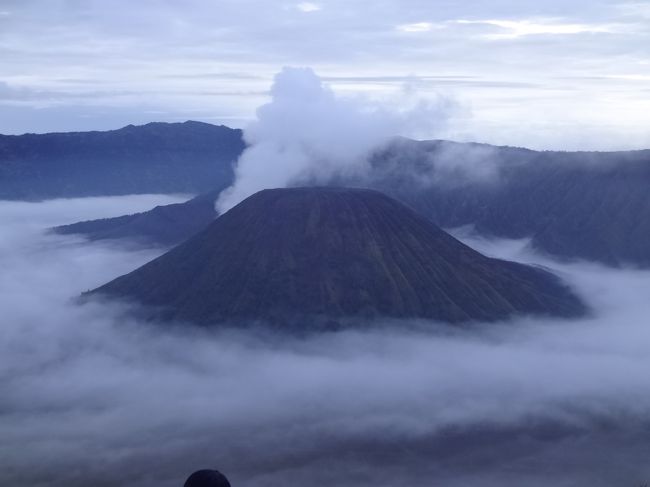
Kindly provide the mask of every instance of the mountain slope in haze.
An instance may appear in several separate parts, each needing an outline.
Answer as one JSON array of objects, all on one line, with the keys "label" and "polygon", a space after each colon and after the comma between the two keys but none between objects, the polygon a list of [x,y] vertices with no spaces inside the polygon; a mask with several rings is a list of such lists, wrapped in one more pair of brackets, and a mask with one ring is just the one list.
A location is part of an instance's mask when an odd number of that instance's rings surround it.
[{"label": "mountain slope in haze", "polygon": [[[574,258],[600,262],[612,266],[632,265],[650,269],[650,247],[646,243],[650,229],[650,150],[609,153],[576,153],[538,152],[525,149],[436,141],[421,142],[402,140],[374,159],[372,172],[365,178],[353,180],[336,180],[332,184],[362,186],[380,190],[404,202],[443,227],[449,228],[473,224],[481,234],[510,238],[530,237],[535,248],[559,258]],[[178,237],[175,241],[158,242],[166,245],[179,243],[192,235],[181,228],[175,231],[148,225],[140,225],[120,235],[121,230],[106,233],[113,238],[122,236],[155,242],[157,233],[171,232]],[[174,207],[179,221],[194,221],[196,230],[211,223],[215,216],[207,209],[199,213],[189,204]],[[101,227],[121,226],[121,219],[110,219],[101,221]],[[85,234],[93,226],[83,225],[69,227]],[[167,224],[162,220],[153,218],[161,225]]]},{"label": "mountain slope in haze", "polygon": [[144,266],[91,292],[95,294],[124,298],[149,306],[154,316],[203,324],[227,321],[252,320],[303,323],[307,327],[316,322],[349,317],[418,317],[451,322],[504,319],[514,314],[537,313],[569,317],[584,314],[584,306],[557,277],[541,269],[485,257],[461,243],[406,206],[376,191],[332,188],[293,188],[262,191],[250,197],[220,217],[201,233]]},{"label": "mountain slope in haze", "polygon": [[518,148],[436,141],[421,142],[402,140],[377,157],[369,186],[385,191],[415,208],[443,227],[474,225],[480,234],[511,238],[531,237],[534,248],[562,258],[576,258],[596,261],[615,266],[630,264],[650,268],[650,247],[646,244],[650,230],[650,150],[618,152],[541,152]]},{"label": "mountain slope in haze", "polygon": [[164,246],[173,246],[189,238],[202,230],[216,218],[215,201],[220,191],[212,191],[200,195],[185,202],[158,206],[149,211],[117,217],[86,221],[55,227],[51,231],[60,234],[80,234],[91,240],[120,239],[128,239],[143,245]]},{"label": "mountain slope in haze", "polygon": [[[359,186],[377,189],[407,203],[444,228],[473,224],[481,234],[512,238],[530,237],[535,248],[557,257],[587,259],[615,266],[629,265],[650,268],[650,246],[645,244],[650,228],[650,151],[594,152],[542,152],[517,148],[442,141],[417,141],[397,139],[373,158],[371,172],[362,178],[333,180],[329,184],[337,186]],[[156,192],[193,193],[224,189],[234,178],[232,163],[244,148],[241,131],[195,122],[179,124],[156,123],[138,127],[129,126],[116,131],[13,136],[0,136],[0,199],[26,199]],[[142,224],[137,232],[133,226],[125,235],[152,242],[167,231]],[[198,223],[200,216],[189,207],[174,207],[175,214],[186,210],[188,219]],[[169,232],[177,237],[176,241],[158,242],[166,245],[182,241],[188,234],[182,230]],[[121,228],[126,219],[98,223],[106,232],[109,223]],[[201,213],[206,226],[212,221],[212,215]],[[95,227],[86,224],[78,227],[81,232]]]},{"label": "mountain slope in haze", "polygon": [[151,123],[141,126],[128,126],[118,130],[99,132],[84,132],[33,134],[14,136],[0,135],[0,199],[39,199],[87,196],[156,193],[197,193],[224,188],[231,184],[233,177],[232,165],[244,148],[241,130],[204,123],[187,121],[183,123]]}]

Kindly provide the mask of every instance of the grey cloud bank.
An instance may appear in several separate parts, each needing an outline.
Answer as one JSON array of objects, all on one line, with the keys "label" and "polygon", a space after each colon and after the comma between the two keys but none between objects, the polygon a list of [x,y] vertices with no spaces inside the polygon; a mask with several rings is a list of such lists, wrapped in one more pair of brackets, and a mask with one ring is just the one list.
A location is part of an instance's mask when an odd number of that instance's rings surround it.
[{"label": "grey cloud bank", "polygon": [[560,272],[594,306],[595,317],[574,322],[524,318],[492,327],[479,324],[469,329],[450,329],[427,323],[387,323],[384,331],[349,331],[297,339],[268,334],[253,335],[139,323],[120,306],[100,301],[78,307],[71,298],[154,257],[157,252],[88,243],[74,238],[44,235],[41,230],[56,223],[140,209],[159,197],[124,197],[35,203],[0,203],[1,241],[0,307],[3,311],[0,348],[0,483],[11,485],[64,485],[178,486],[196,468],[219,467],[239,486],[336,484],[342,486],[441,485],[636,485],[650,476],[647,455],[650,396],[647,317],[649,313],[650,273],[606,269],[588,264],[561,265],[527,252],[525,242],[500,242],[471,239],[467,241],[486,253],[546,265]]}]

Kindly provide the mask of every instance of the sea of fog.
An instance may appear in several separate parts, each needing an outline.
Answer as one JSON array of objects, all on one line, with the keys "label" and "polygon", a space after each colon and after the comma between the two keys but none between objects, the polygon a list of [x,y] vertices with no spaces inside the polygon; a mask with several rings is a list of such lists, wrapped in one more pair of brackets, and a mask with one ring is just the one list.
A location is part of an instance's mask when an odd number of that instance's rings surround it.
[{"label": "sea of fog", "polygon": [[499,324],[477,324],[460,330],[426,322],[365,323],[356,330],[293,338],[262,333],[202,330],[181,324],[139,323],[122,304],[104,302],[76,303],[76,296],[138,266],[165,251],[112,242],[88,242],[78,237],[47,234],[46,229],[54,225],[145,210],[157,204],[181,201],[183,196],[136,196],[58,200],[36,203],[0,202],[0,485],[75,487],[79,486],[180,487],[189,473],[200,468],[220,468],[236,487],[333,485],[338,487],[501,486],[637,486],[650,478],[650,272],[631,269],[615,270],[587,263],[558,263],[530,252],[525,241],[484,240],[462,231],[460,238],[489,255],[547,266],[561,275],[591,305],[591,317],[573,321],[523,317]]}]

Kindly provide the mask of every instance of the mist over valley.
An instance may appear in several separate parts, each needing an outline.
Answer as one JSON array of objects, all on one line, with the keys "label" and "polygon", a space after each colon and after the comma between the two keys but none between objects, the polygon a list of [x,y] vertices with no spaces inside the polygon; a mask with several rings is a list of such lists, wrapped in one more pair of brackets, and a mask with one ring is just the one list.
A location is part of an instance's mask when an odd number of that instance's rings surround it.
[{"label": "mist over valley", "polygon": [[132,211],[168,198],[136,196],[95,199],[61,200],[38,203],[2,203],[2,374],[2,482],[35,485],[178,485],[189,471],[217,463],[234,483],[250,485],[301,485],[312,481],[352,485],[427,484],[432,478],[451,486],[477,481],[482,485],[536,485],[551,481],[559,485],[628,483],[646,479],[647,412],[649,405],[647,373],[649,272],[617,269],[587,263],[564,264],[532,254],[524,242],[464,238],[466,242],[489,255],[544,265],[567,281],[595,312],[593,316],[576,320],[524,318],[459,328],[413,320],[384,320],[369,327],[363,321],[347,330],[299,337],[271,332],[197,328],[186,324],[140,322],[122,305],[105,300],[76,305],[75,296],[137,267],[163,252],[110,242],[89,242],[74,236],[51,235],[46,228],[80,218]]},{"label": "mist over valley", "polygon": [[644,2],[621,0],[476,1],[362,0],[171,2],[0,0],[0,486],[51,487],[639,487],[650,482],[650,41],[650,10]]}]

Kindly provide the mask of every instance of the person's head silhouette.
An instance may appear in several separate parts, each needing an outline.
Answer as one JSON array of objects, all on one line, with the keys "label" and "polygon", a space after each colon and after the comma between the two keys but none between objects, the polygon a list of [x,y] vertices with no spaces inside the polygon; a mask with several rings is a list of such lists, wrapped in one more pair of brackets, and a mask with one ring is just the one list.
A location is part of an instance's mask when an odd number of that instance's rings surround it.
[{"label": "person's head silhouette", "polygon": [[205,469],[197,471],[190,475],[184,484],[184,487],[231,487],[229,482],[223,474],[216,470]]}]

